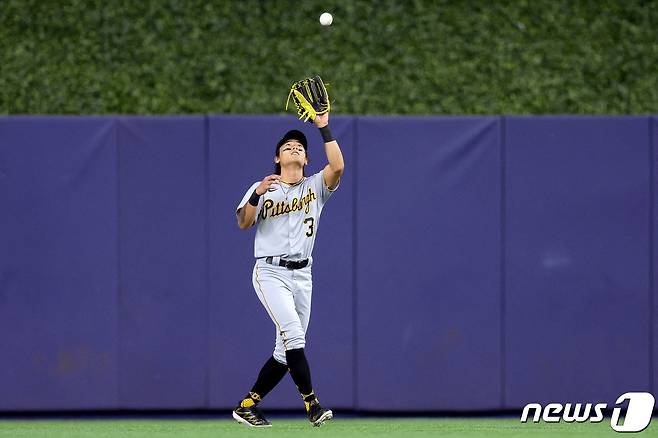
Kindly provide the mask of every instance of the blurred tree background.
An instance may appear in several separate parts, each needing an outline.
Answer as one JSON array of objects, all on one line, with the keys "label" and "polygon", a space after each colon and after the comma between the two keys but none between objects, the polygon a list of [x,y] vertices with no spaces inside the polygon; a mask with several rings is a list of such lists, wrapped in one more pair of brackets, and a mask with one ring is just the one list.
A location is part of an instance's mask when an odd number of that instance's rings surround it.
[{"label": "blurred tree background", "polygon": [[[463,0],[329,0],[323,1],[239,0],[0,0],[0,114],[90,114],[283,113],[290,83],[305,76],[319,73],[328,84],[334,110],[342,114],[642,114],[658,112],[658,0]],[[317,20],[324,10],[334,14],[334,25],[323,28]]]}]

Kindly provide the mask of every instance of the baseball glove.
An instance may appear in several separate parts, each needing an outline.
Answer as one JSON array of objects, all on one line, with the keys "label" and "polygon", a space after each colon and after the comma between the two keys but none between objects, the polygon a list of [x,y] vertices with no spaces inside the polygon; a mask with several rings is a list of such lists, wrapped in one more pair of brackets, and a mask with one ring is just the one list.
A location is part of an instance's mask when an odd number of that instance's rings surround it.
[{"label": "baseball glove", "polygon": [[304,122],[308,121],[312,122],[316,116],[328,113],[330,109],[329,97],[325,86],[319,75],[312,78],[308,78],[295,82],[291,87],[286,105],[286,111],[291,98],[295,104],[300,119],[304,119]]}]

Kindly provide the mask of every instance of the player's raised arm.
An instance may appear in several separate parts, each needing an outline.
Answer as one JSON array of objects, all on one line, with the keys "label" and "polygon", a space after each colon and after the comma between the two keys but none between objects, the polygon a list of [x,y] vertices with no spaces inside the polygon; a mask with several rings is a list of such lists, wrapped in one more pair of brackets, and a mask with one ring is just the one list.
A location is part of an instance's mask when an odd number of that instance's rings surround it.
[{"label": "player's raised arm", "polygon": [[271,185],[279,182],[280,176],[275,174],[265,177],[252,193],[247,203],[239,209],[238,209],[236,213],[238,225],[239,229],[246,229],[252,226],[255,222],[259,200],[262,195],[267,192]]},{"label": "player's raised arm", "polygon": [[323,174],[325,185],[331,190],[335,189],[344,170],[344,162],[341,150],[337,142],[334,138],[329,128],[329,113],[321,115],[317,115],[314,120],[315,125],[318,127],[325,143],[325,149],[328,161],[328,164],[325,166]]}]

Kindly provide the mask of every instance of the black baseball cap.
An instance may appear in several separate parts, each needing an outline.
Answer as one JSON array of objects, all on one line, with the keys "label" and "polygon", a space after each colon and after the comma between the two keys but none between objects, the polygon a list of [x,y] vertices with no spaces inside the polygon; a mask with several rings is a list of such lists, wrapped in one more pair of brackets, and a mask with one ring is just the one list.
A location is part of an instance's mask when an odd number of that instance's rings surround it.
[{"label": "black baseball cap", "polygon": [[278,154],[280,148],[286,141],[291,140],[296,140],[300,142],[304,148],[305,152],[307,149],[307,139],[304,133],[298,130],[290,130],[285,134],[277,144],[275,153]]}]

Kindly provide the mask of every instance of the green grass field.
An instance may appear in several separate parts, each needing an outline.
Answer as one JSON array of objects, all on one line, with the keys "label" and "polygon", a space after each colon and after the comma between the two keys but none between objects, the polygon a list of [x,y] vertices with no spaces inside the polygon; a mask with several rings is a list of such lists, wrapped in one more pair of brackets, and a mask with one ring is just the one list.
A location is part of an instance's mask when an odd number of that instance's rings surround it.
[{"label": "green grass field", "polygon": [[[25,437],[36,438],[76,438],[85,437],[102,438],[106,437],[145,438],[206,438],[229,437],[298,437],[314,435],[328,437],[429,437],[466,437],[470,438],[501,437],[507,438],[518,437],[617,437],[624,436],[610,429],[609,419],[597,424],[568,424],[563,422],[555,424],[521,424],[517,418],[498,418],[494,419],[478,418],[467,419],[461,418],[379,418],[357,419],[335,419],[320,428],[313,428],[303,419],[282,419],[272,418],[273,427],[265,429],[252,429],[229,420],[83,420],[76,419],[64,420],[0,420],[0,438],[17,438]],[[655,417],[653,423],[643,432],[629,436],[656,437],[658,433]]]}]

